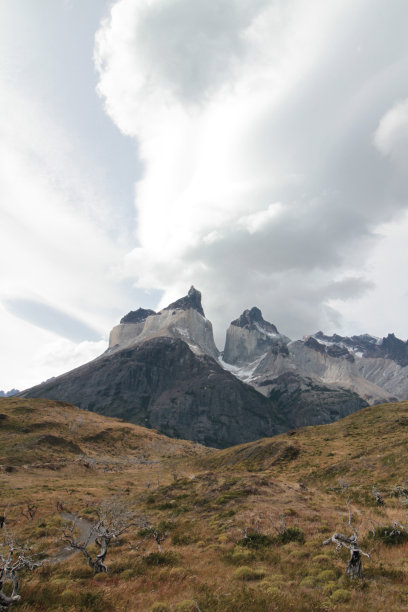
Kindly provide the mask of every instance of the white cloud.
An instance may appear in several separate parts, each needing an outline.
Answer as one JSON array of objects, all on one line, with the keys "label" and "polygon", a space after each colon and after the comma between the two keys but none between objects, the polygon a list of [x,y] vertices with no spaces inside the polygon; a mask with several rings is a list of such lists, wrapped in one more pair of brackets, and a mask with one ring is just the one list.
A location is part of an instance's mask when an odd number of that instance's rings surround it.
[{"label": "white cloud", "polygon": [[[407,204],[400,198],[391,197],[385,163],[375,153],[371,140],[386,100],[395,100],[403,86],[395,64],[407,43],[397,7],[391,10],[376,2],[374,9],[369,2],[271,1],[249,3],[238,0],[197,1],[177,0],[118,0],[96,36],[95,59],[99,74],[99,91],[109,115],[122,131],[137,138],[145,164],[145,175],[137,185],[138,246],[125,258],[125,272],[138,286],[164,289],[161,305],[181,295],[192,282],[203,291],[208,314],[221,329],[244,308],[256,303],[290,336],[340,324],[341,318],[331,305],[335,291],[332,280],[352,276],[355,280],[341,285],[342,301],[358,296],[372,286],[373,276],[365,278],[360,269],[376,239],[375,226],[388,221]],[[374,34],[380,24],[395,25],[392,45],[379,45]]]},{"label": "white cloud", "polygon": [[[98,185],[98,169],[93,176],[89,162],[81,164],[81,145],[61,127],[56,125],[33,101],[27,102],[18,90],[13,90],[4,80],[0,85],[0,268],[1,272],[0,303],[43,304],[46,311],[54,316],[60,311],[68,317],[66,321],[83,323],[83,329],[92,328],[103,338],[118,315],[118,306],[126,304],[120,282],[114,271],[122,260],[124,250],[113,241],[110,235],[114,214]],[[94,356],[107,343],[74,344],[61,339],[65,348],[56,344],[58,337],[2,310],[0,321],[0,334],[4,358],[0,375],[0,389],[29,386],[87,360],[88,355]],[[44,352],[56,357],[45,362],[38,352],[42,345]]]},{"label": "white cloud", "polygon": [[3,357],[0,375],[0,389],[7,391],[13,387],[21,390],[35,385],[53,376],[57,376],[98,356],[108,347],[106,337],[97,342],[86,342],[74,343],[60,337],[55,334],[31,325],[22,319],[14,317],[0,304],[0,328],[1,346]]},{"label": "white cloud", "polygon": [[77,163],[78,156],[68,135],[43,116],[40,110],[22,100],[20,96],[2,85],[0,101],[0,159],[1,235],[2,285],[0,293],[9,297],[28,298],[38,296],[46,303],[66,304],[73,314],[82,317],[95,316],[97,326],[101,327],[104,314],[98,314],[97,304],[104,300],[113,301],[106,286],[109,281],[109,268],[120,260],[122,254],[108,235],[109,215],[107,202],[95,190],[91,180],[86,179]]},{"label": "white cloud", "polygon": [[381,119],[374,135],[374,141],[375,145],[380,152],[394,160],[406,171],[408,160],[408,98],[394,104],[384,115]]}]

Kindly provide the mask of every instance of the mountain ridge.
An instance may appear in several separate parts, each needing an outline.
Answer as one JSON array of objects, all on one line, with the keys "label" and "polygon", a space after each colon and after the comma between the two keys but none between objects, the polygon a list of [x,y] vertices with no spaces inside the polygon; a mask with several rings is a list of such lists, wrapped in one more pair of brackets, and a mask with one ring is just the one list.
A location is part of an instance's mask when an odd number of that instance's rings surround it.
[{"label": "mountain ridge", "polygon": [[211,446],[223,447],[279,433],[300,426],[326,423],[346,416],[370,404],[408,398],[408,367],[403,365],[405,357],[405,343],[391,334],[381,341],[366,334],[350,338],[337,335],[327,336],[321,332],[294,341],[279,332],[277,327],[263,318],[261,310],[255,306],[244,311],[228,328],[224,350],[221,355],[215,345],[211,323],[205,316],[201,301],[201,293],[192,286],[186,295],[158,312],[140,308],[125,315],[111,331],[108,350],[94,360],[67,373],[19,393],[23,397],[46,397],[70,402],[89,410],[120,417],[132,422],[151,427],[173,437],[186,438]]}]

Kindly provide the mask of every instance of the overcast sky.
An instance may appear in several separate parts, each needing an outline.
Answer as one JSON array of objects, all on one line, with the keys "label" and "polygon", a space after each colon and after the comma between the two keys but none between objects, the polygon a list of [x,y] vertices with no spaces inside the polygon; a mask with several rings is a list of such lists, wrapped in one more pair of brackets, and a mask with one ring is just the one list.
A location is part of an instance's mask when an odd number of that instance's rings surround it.
[{"label": "overcast sky", "polygon": [[258,305],[266,318],[292,339],[321,329],[329,333],[408,336],[408,36],[408,3],[402,0],[85,0],[2,0],[0,10],[0,389],[25,388],[94,358],[106,348],[109,330],[127,312],[140,306],[158,309],[186,293],[192,283],[202,291],[204,310],[214,326],[217,344],[222,349],[227,325],[246,308]]}]

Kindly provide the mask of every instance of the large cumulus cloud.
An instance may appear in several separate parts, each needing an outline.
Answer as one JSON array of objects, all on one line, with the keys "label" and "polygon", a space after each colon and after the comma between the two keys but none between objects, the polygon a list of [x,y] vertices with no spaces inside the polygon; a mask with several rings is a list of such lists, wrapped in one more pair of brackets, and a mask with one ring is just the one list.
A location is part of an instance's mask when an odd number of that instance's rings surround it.
[{"label": "large cumulus cloud", "polygon": [[117,0],[96,36],[95,61],[99,74],[99,90],[107,112],[123,133],[138,139],[145,175],[136,185],[137,243],[126,259],[124,273],[134,278],[137,287],[163,289],[163,304],[181,295],[192,282],[204,291],[207,313],[221,329],[244,308],[256,304],[292,337],[320,327],[328,329],[341,324],[341,302],[360,297],[373,286],[373,278],[363,265],[378,240],[377,228],[405,210],[406,202],[401,162],[407,151],[407,109],[406,102],[407,42],[404,25],[408,10],[403,0],[387,4],[381,1],[265,0]]}]

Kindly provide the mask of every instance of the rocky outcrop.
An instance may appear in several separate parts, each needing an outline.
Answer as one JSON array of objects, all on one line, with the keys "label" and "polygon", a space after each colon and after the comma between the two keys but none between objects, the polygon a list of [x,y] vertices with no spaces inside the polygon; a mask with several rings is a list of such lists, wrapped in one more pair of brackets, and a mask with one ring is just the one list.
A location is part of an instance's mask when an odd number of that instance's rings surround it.
[{"label": "rocky outcrop", "polygon": [[201,302],[201,292],[195,289],[194,286],[191,286],[187,296],[181,298],[167,306],[164,310],[186,310],[193,309],[200,313],[204,317],[204,313]]},{"label": "rocky outcrop", "polygon": [[345,417],[369,404],[356,393],[336,385],[324,385],[309,377],[303,377],[294,372],[287,372],[273,379],[266,379],[260,385],[268,389],[267,396],[273,400],[274,404],[284,412],[287,419],[292,422],[294,427],[327,424]]},{"label": "rocky outcrop", "polygon": [[140,309],[132,312],[122,318],[121,323],[113,328],[110,334],[109,345],[109,351],[113,352],[156,337],[180,338],[188,344],[192,350],[199,354],[206,354],[217,360],[219,353],[214,342],[212,324],[205,316],[201,303],[201,293],[192,286],[187,295],[157,313],[148,310]]},{"label": "rocky outcrop", "polygon": [[252,363],[272,349],[276,351],[286,351],[286,345],[289,339],[278,332],[276,326],[264,320],[261,312],[258,307],[254,307],[244,311],[238,319],[232,321],[227,331],[225,346],[223,353],[223,361],[228,364],[239,366],[244,365],[248,365]]},{"label": "rocky outcrop", "polygon": [[23,392],[22,396],[64,400],[82,408],[110,416],[121,417],[127,421],[155,429],[169,436],[191,440],[219,448],[272,435],[289,429],[292,425],[275,408],[273,402],[220,367],[216,361],[207,355],[196,355],[183,340],[167,337],[157,337],[101,357],[53,380]]},{"label": "rocky outcrop", "polygon": [[131,323],[133,324],[140,323],[146,320],[148,316],[154,315],[156,314],[154,310],[140,308],[135,311],[131,311],[120,320],[120,324],[127,324]]},{"label": "rocky outcrop", "polygon": [[388,336],[383,338],[378,338],[366,334],[347,337],[343,337],[336,334],[329,336],[320,331],[313,335],[318,340],[329,346],[335,345],[344,347],[359,357],[388,359],[393,361],[402,367],[408,366],[408,341],[404,342],[398,338],[393,334],[388,334]]}]

